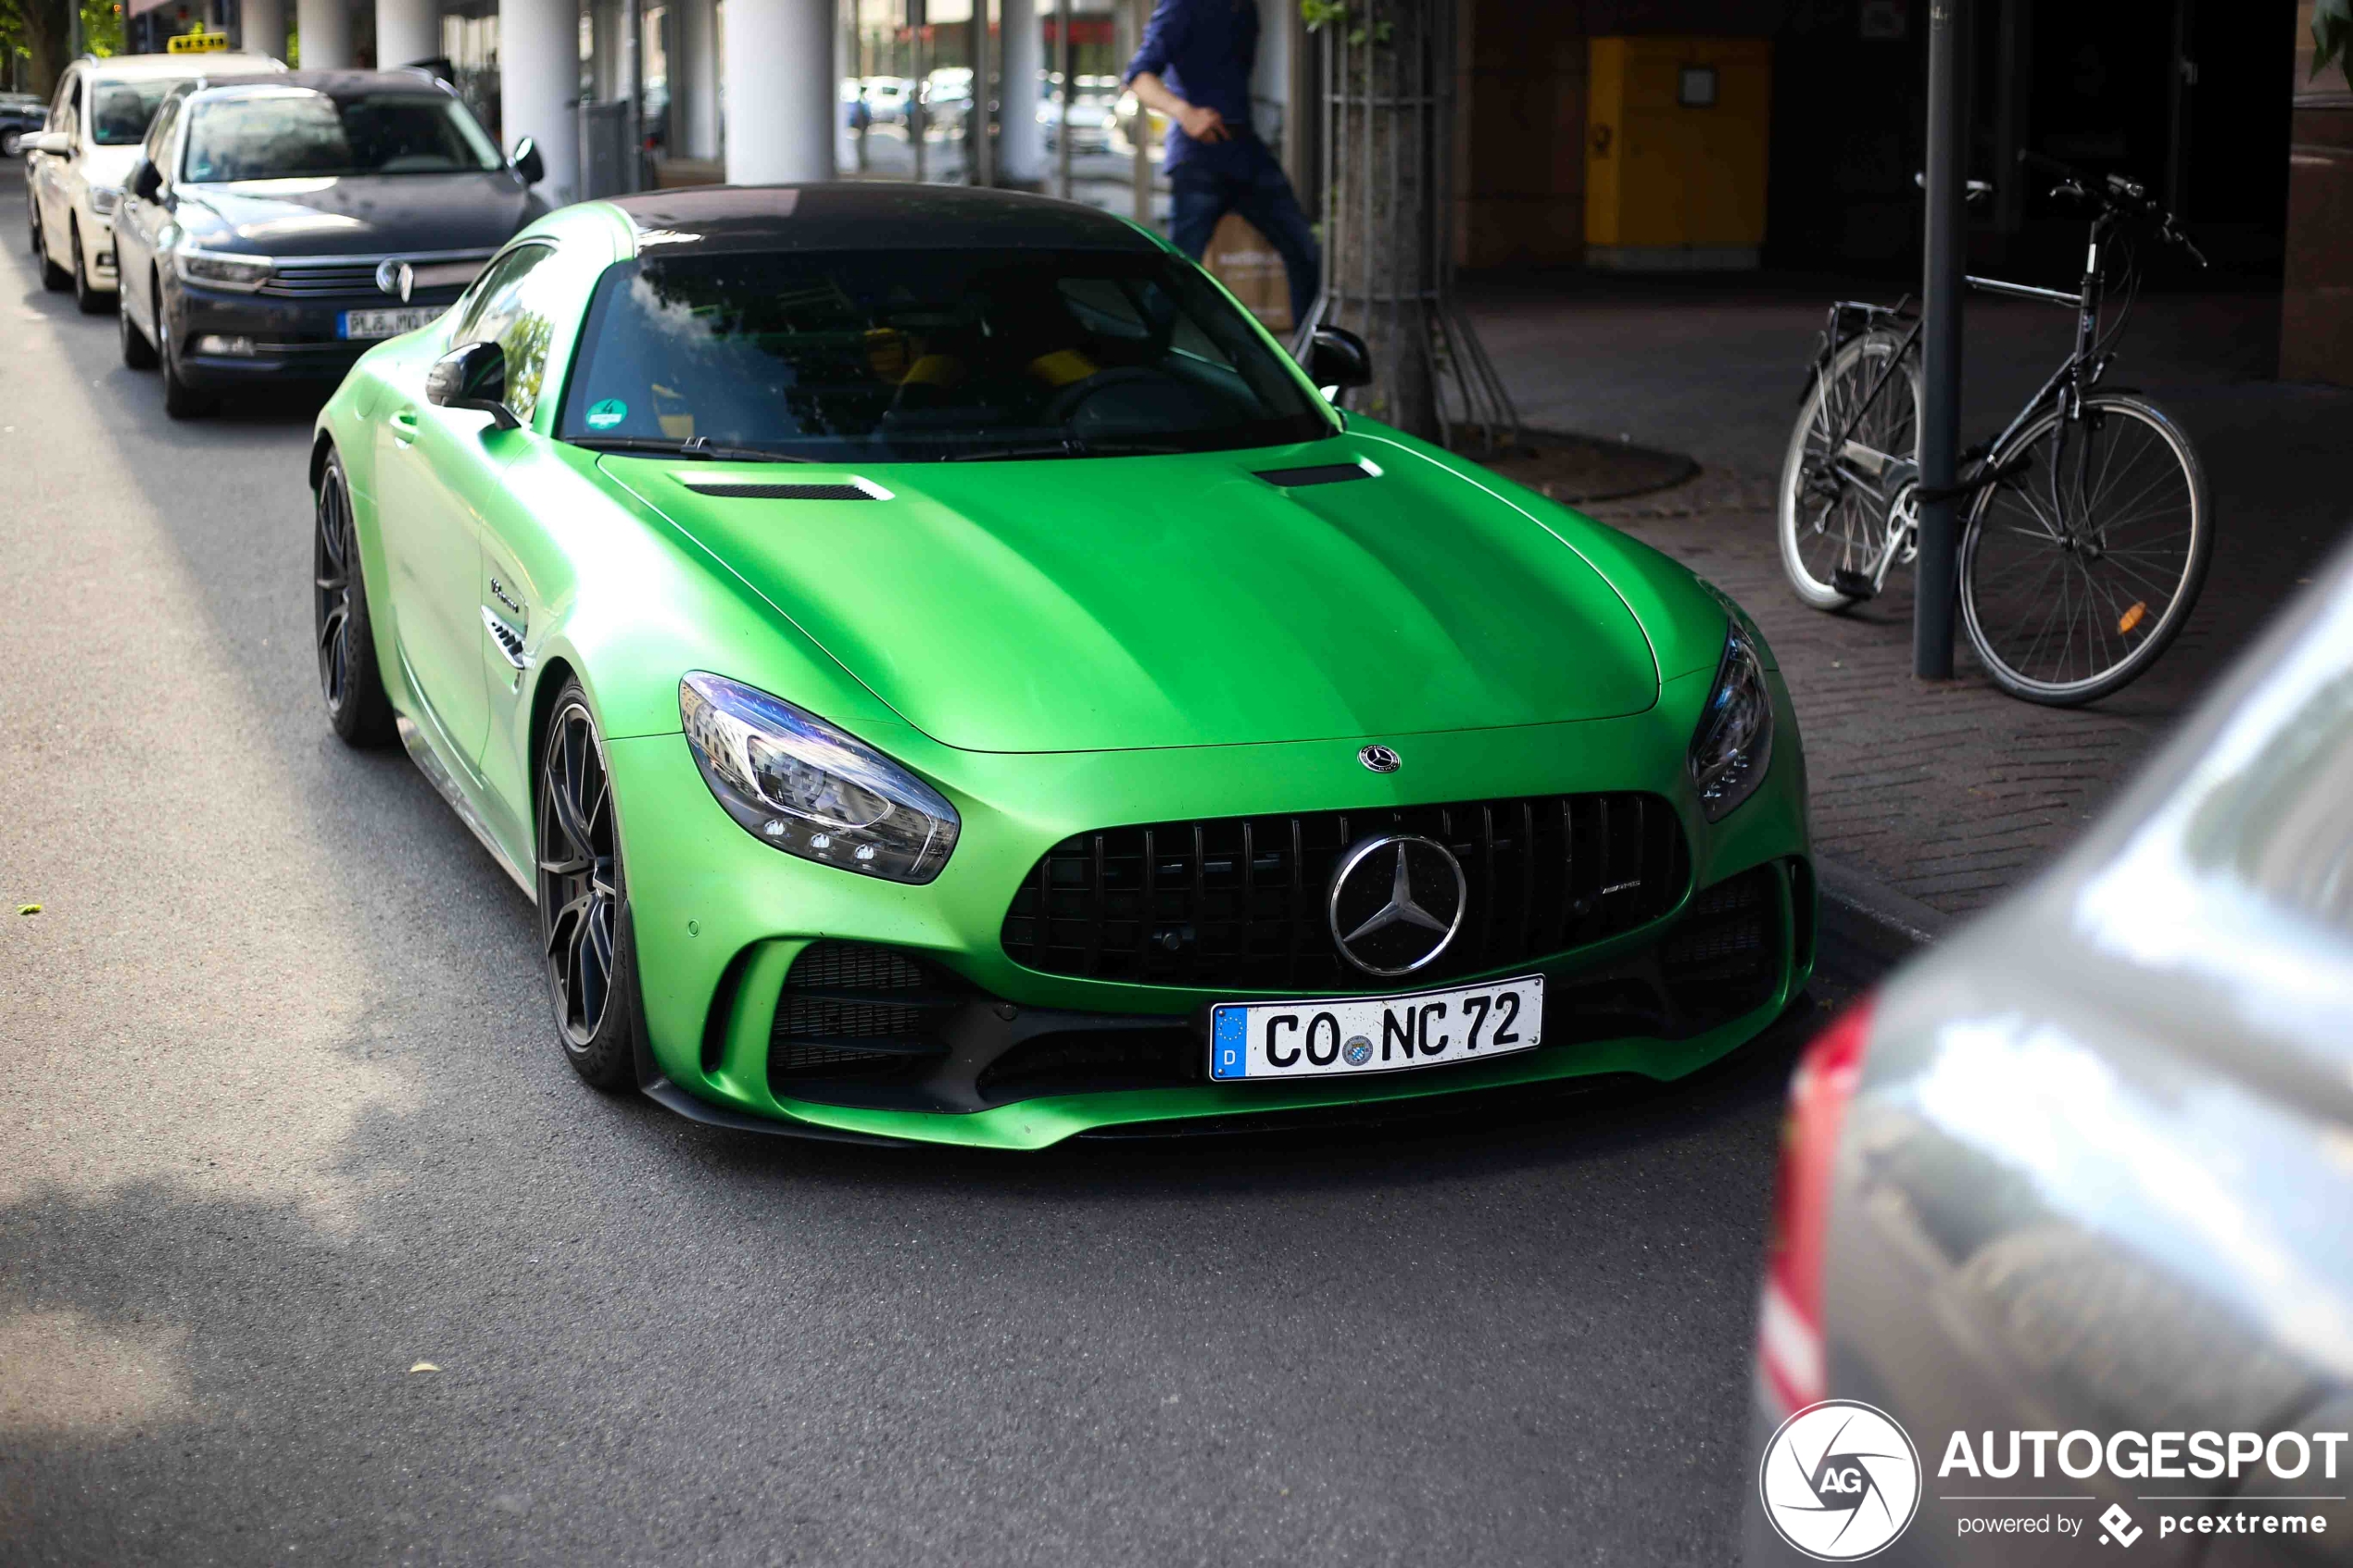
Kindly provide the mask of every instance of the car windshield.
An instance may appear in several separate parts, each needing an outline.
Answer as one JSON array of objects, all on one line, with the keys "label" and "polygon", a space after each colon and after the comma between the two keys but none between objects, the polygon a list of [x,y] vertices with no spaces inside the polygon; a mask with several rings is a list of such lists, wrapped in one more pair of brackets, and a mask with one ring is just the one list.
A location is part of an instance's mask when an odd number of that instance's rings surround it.
[{"label": "car windshield", "polygon": [[139,82],[95,81],[91,88],[91,130],[93,142],[100,145],[135,145],[144,140],[157,110],[173,83],[169,80]]},{"label": "car windshield", "polygon": [[619,447],[692,443],[819,461],[980,459],[1234,448],[1318,439],[1334,429],[1323,402],[1207,278],[1190,264],[1161,252],[905,249],[874,252],[673,254],[617,264],[599,281],[558,430],[562,438]]},{"label": "car windshield", "polygon": [[495,146],[463,106],[444,93],[388,91],[333,95],[309,89],[290,87],[260,90],[196,104],[188,136],[182,179],[193,183],[303,177],[478,171],[497,168],[502,163]]}]

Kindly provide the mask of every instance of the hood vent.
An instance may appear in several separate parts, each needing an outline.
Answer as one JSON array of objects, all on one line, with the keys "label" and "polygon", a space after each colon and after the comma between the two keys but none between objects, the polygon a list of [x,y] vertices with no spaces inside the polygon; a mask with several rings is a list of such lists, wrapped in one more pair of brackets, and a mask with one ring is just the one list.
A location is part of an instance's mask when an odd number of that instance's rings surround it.
[{"label": "hood vent", "polygon": [[770,483],[686,479],[681,481],[687,488],[706,496],[734,499],[818,501],[864,501],[881,498],[876,493],[855,482],[848,483]]},{"label": "hood vent", "polygon": [[1294,488],[1347,482],[1373,477],[1373,470],[1359,463],[1352,462],[1310,466],[1258,471],[1255,476],[1277,487]]}]

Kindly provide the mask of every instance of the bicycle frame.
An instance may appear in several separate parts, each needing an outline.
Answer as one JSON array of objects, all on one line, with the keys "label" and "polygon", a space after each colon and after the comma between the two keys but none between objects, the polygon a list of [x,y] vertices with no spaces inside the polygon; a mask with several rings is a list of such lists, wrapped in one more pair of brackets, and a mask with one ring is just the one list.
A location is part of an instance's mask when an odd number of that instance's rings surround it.
[{"label": "bicycle frame", "polygon": [[[2083,277],[2076,294],[1968,274],[1966,283],[1983,292],[2074,308],[2077,316],[2073,350],[1994,438],[1963,454],[1971,466],[1948,491],[1928,497],[1917,488],[1918,471],[1910,454],[1882,454],[1859,446],[1853,436],[1891,380],[1915,350],[1924,323],[1916,318],[1827,449],[1828,463],[1842,487],[1852,484],[1872,497],[1884,516],[1893,511],[1906,485],[1915,486],[1911,499],[1964,499],[2007,476],[1993,460],[2046,406],[2055,402],[2070,423],[2080,418],[2082,394],[2101,380],[2110,357],[2095,355],[2099,319],[2104,304],[2100,255],[2114,219],[2104,211],[2091,221]],[[1902,319],[1902,304],[1893,307],[1843,300],[1833,305],[1814,374],[1818,382],[1827,377],[1835,351],[1850,338],[1841,331],[1845,316],[1860,313],[1869,328]],[[1896,530],[1889,529],[1869,571],[1873,593],[1881,587],[1902,541]],[[2054,517],[2070,515],[2055,495],[2067,437],[2063,429],[2053,455]],[[1856,470],[1858,464],[1869,464],[1869,475]],[[1875,482],[1893,479],[1889,491]]]}]

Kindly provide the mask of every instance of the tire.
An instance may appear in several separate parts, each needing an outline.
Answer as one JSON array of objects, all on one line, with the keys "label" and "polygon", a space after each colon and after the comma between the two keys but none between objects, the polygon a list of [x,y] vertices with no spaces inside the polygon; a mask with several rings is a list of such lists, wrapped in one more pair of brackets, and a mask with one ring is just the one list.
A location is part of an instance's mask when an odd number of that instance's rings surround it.
[{"label": "tire", "polygon": [[[1855,601],[1833,585],[1832,573],[1839,566],[1859,571],[1868,568],[1883,542],[1883,519],[1867,497],[1848,494],[1814,518],[1803,494],[1806,460],[1826,457],[1829,441],[1901,347],[1902,339],[1885,332],[1869,332],[1842,344],[1806,395],[1787,447],[1778,492],[1777,524],[1784,571],[1799,599],[1813,608],[1831,611]],[[1856,430],[1856,437],[1877,449],[1908,458],[1914,456],[1920,420],[1922,387],[1919,357],[1909,355]]]},{"label": "tire", "polygon": [[117,295],[117,311],[121,361],[128,368],[139,370],[154,370],[158,362],[156,349],[134,322],[127,290],[119,290]]},{"label": "tire", "polygon": [[576,680],[568,680],[556,697],[535,773],[536,880],[544,965],[560,1044],[573,1071],[589,1085],[607,1094],[633,1089],[636,1082],[635,1019],[637,979],[634,946],[623,910],[626,894],[610,783],[600,737],[584,690]]},{"label": "tire", "polygon": [[16,130],[0,131],[0,158],[15,158],[19,156],[23,132]]},{"label": "tire", "polygon": [[168,417],[176,420],[188,420],[202,417],[213,409],[216,402],[211,395],[189,384],[182,378],[159,294],[156,307],[157,344],[162,377],[164,408]]},{"label": "tire", "polygon": [[2182,631],[2194,608],[2211,559],[2213,521],[2203,468],[2186,437],[2160,409],[2134,396],[2110,393],[2086,396],[2080,423],[2046,411],[1994,458],[1995,467],[2023,466],[2012,478],[1980,491],[1972,501],[1960,547],[1958,588],[1964,623],[1972,646],[1994,683],[2012,696],[2049,706],[2076,706],[2110,695],[2145,673]]},{"label": "tire", "polygon": [[338,455],[331,452],[323,467],[314,503],[314,636],[321,689],[333,730],[348,746],[365,750],[388,745],[396,734],[395,716],[381,680],[348,484]]},{"label": "tire", "polygon": [[77,223],[69,226],[69,272],[77,308],[84,315],[96,315],[107,309],[110,296],[94,288],[89,279],[84,250]]},{"label": "tire", "polygon": [[38,260],[44,288],[51,293],[62,292],[71,286],[71,275],[51,258],[47,246],[45,232],[39,222],[37,205],[34,201],[31,192],[28,189],[27,197],[29,205],[34,206],[33,229],[34,252]]}]

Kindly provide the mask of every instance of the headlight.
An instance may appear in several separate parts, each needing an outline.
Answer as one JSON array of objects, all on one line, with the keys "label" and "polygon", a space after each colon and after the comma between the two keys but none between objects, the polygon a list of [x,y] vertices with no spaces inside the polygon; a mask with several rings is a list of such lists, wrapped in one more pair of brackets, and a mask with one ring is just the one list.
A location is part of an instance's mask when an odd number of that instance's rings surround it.
[{"label": "headlight", "polygon": [[175,263],[182,280],[197,285],[249,292],[255,290],[271,275],[272,262],[265,257],[184,248],[175,252]]},{"label": "headlight", "polygon": [[775,696],[720,676],[696,671],[681,681],[680,700],[683,728],[704,780],[728,813],[756,837],[787,853],[860,873],[912,884],[931,882],[943,868],[956,843],[961,821],[950,804],[905,768],[849,734]]},{"label": "headlight", "polygon": [[1751,640],[1736,620],[1730,629],[1716,681],[1689,748],[1688,771],[1705,819],[1715,822],[1728,814],[1755,792],[1769,768],[1773,726],[1771,696],[1761,662]]},{"label": "headlight", "polygon": [[88,196],[93,212],[99,216],[110,216],[115,209],[121,194],[120,188],[95,184],[88,186]]}]

